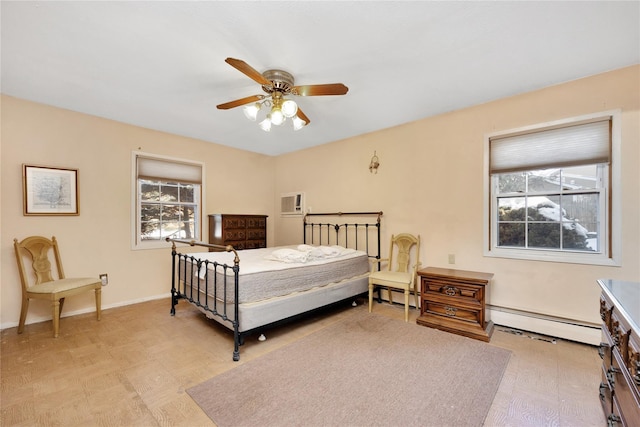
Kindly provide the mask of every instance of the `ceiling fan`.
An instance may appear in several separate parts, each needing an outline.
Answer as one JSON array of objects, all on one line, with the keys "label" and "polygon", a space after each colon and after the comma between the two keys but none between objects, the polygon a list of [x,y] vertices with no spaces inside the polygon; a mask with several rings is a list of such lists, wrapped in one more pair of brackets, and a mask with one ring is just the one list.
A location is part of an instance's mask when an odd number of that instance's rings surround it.
[{"label": "ceiling fan", "polygon": [[310,123],[309,119],[289,96],[310,96],[343,95],[348,92],[348,87],[341,83],[313,85],[294,85],[294,76],[284,70],[271,69],[261,73],[240,59],[228,58],[224,61],[261,85],[265,94],[254,95],[217,105],[218,109],[226,110],[244,105],[244,113],[251,121],[256,121],[258,113],[263,107],[271,108],[265,118],[258,124],[264,131],[270,131],[272,125],[282,125],[288,117],[292,119],[294,130],[298,130]]}]

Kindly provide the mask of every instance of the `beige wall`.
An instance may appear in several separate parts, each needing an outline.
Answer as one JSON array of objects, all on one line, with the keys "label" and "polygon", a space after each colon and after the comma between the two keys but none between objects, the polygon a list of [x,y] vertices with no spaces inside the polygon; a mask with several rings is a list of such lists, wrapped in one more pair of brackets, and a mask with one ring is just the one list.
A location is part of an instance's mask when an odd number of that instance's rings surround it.
[{"label": "beige wall", "polygon": [[[101,273],[109,273],[109,285],[103,289],[103,306],[108,307],[168,295],[170,288],[170,249],[131,250],[131,157],[134,150],[204,162],[206,178],[205,198],[206,204],[205,214],[217,212],[266,214],[273,218],[274,158],[137,127],[9,97],[3,95],[1,115],[1,278],[1,324],[3,328],[16,325],[19,317],[21,294],[12,244],[15,237],[21,239],[29,235],[57,236],[67,275],[96,276]],[[63,217],[25,217],[22,212],[22,163],[79,169],[80,215]],[[66,314],[94,309],[92,295],[71,298],[65,304]],[[49,306],[46,302],[32,300],[27,323],[51,318]],[[268,242],[273,242],[274,227],[269,226]],[[215,192],[216,185],[224,192]]]},{"label": "beige wall", "polygon": [[[306,203],[316,212],[379,210],[384,212],[382,230],[386,241],[391,233],[411,232],[422,235],[421,261],[424,265],[490,272],[495,274],[490,290],[489,304],[595,323],[599,322],[597,278],[611,278],[640,281],[640,150],[640,67],[634,66],[423,120],[362,136],[280,156],[276,160],[276,194],[293,190],[306,191]],[[490,133],[618,108],[622,110],[622,176],[624,197],[622,201],[622,267],[609,267],[491,258],[483,256],[483,162],[484,136]],[[301,239],[300,220],[279,218],[275,219],[277,231],[275,244],[287,244]],[[368,166],[375,149],[381,164],[377,174],[370,174]],[[455,266],[448,265],[448,254],[455,254]]]},{"label": "beige wall", "polygon": [[[422,264],[449,267],[447,254],[456,254],[456,268],[496,273],[489,295],[490,304],[598,323],[598,290],[595,280],[602,277],[640,281],[640,110],[640,66],[635,66],[502,100],[274,158],[145,129],[9,97],[2,96],[1,135],[0,325],[4,328],[16,325],[19,316],[20,292],[11,240],[34,234],[58,236],[67,274],[95,276],[106,271],[111,281],[102,294],[105,308],[166,295],[169,289],[169,250],[130,250],[131,153],[135,150],[201,161],[206,165],[206,212],[256,213],[269,215],[268,245],[298,243],[301,239],[301,218],[280,218],[276,210],[280,193],[303,190],[314,212],[384,210],[383,236],[407,230],[422,235]],[[622,204],[622,267],[604,267],[491,258],[483,257],[483,140],[487,133],[618,108],[622,109],[622,174],[624,197]],[[81,216],[74,217],[26,217],[22,215],[21,167],[22,163],[79,168]],[[64,306],[67,313],[92,310],[93,300],[88,296],[69,300]],[[27,322],[50,319],[48,304],[34,301]],[[378,174],[369,174],[368,165],[375,149],[381,163]],[[226,193],[216,193],[213,186],[221,184]],[[238,179],[231,187],[230,175]]]}]

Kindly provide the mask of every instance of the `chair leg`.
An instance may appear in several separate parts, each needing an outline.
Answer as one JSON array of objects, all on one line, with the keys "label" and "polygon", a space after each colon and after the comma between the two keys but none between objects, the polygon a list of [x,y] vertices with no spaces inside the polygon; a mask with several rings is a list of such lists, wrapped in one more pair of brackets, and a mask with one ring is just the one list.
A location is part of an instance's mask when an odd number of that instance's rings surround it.
[{"label": "chair leg", "polygon": [[414,287],[415,303],[416,309],[420,309],[419,305],[419,301],[418,288],[416,283],[414,283]]},{"label": "chair leg", "polygon": [[392,306],[394,302],[393,303],[393,298],[392,289],[388,287],[387,290],[388,292],[389,302]]},{"label": "chair leg", "polygon": [[369,313],[373,312],[372,311],[373,293],[374,289],[374,285],[371,283],[369,283],[368,297],[369,307]]},{"label": "chair leg", "polygon": [[101,320],[101,288],[99,287],[95,289],[96,308],[97,318],[98,321]]},{"label": "chair leg", "polygon": [[59,334],[60,309],[63,303],[63,299],[59,300],[55,300],[52,302],[53,320],[53,338],[57,338]]},{"label": "chair leg", "polygon": [[408,318],[409,300],[409,293],[410,295],[409,289],[405,289],[405,322],[408,322]]},{"label": "chair leg", "polygon": [[21,310],[20,318],[18,328],[18,334],[19,334],[23,333],[29,304],[29,298],[23,295]]}]

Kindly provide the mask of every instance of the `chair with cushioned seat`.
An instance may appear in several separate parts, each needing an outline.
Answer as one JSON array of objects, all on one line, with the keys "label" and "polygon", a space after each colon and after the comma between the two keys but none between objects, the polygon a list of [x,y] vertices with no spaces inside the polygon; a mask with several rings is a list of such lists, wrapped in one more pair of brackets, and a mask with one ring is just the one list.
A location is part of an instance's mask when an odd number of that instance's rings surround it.
[{"label": "chair with cushioned seat", "polygon": [[[97,321],[101,316],[101,291],[102,283],[100,279],[90,277],[66,278],[64,272],[56,238],[49,239],[41,236],[30,236],[19,242],[17,238],[13,240],[22,287],[22,302],[18,333],[23,332],[30,299],[42,299],[51,301],[53,314],[53,336],[58,338],[60,315],[66,297],[93,290],[95,294]],[[58,278],[54,279],[51,262],[49,258],[51,251],[55,260]],[[25,266],[25,259],[30,260],[33,274],[29,274]]]},{"label": "chair with cushioned seat", "polygon": [[[372,312],[373,293],[376,286],[388,287],[389,302],[393,304],[392,288],[404,290],[405,316],[405,321],[408,321],[409,297],[410,291],[413,290],[415,295],[416,308],[419,307],[418,299],[417,278],[417,271],[420,264],[419,258],[420,244],[420,236],[415,236],[408,233],[404,233],[396,235],[392,235],[391,240],[389,254],[389,258],[377,260],[374,260],[373,264],[387,262],[387,270],[371,271],[369,278],[369,312]],[[415,248],[414,263],[411,265],[411,253],[413,248]],[[394,266],[394,256],[396,261]]]}]

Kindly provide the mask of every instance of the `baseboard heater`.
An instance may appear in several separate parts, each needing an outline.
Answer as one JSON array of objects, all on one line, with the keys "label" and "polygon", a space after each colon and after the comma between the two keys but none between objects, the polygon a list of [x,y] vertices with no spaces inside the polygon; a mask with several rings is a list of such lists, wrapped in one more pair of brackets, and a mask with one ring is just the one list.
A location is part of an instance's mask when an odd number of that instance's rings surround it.
[{"label": "baseboard heater", "polygon": [[601,341],[601,333],[600,324],[591,323],[559,317],[508,308],[499,306],[487,305],[489,313],[489,317],[494,323],[494,324],[536,333],[552,337],[560,338],[592,345],[599,345]]},{"label": "baseboard heater", "polygon": [[[531,312],[487,304],[488,317],[496,325],[522,330],[552,337],[574,341],[597,346],[602,341],[600,324],[598,324]],[[394,303],[404,305],[404,293],[400,291],[392,290]],[[387,289],[382,288],[381,298],[385,301],[389,300]],[[410,306],[415,307],[415,299],[411,291],[410,301]],[[377,299],[377,291],[373,296]]]}]

